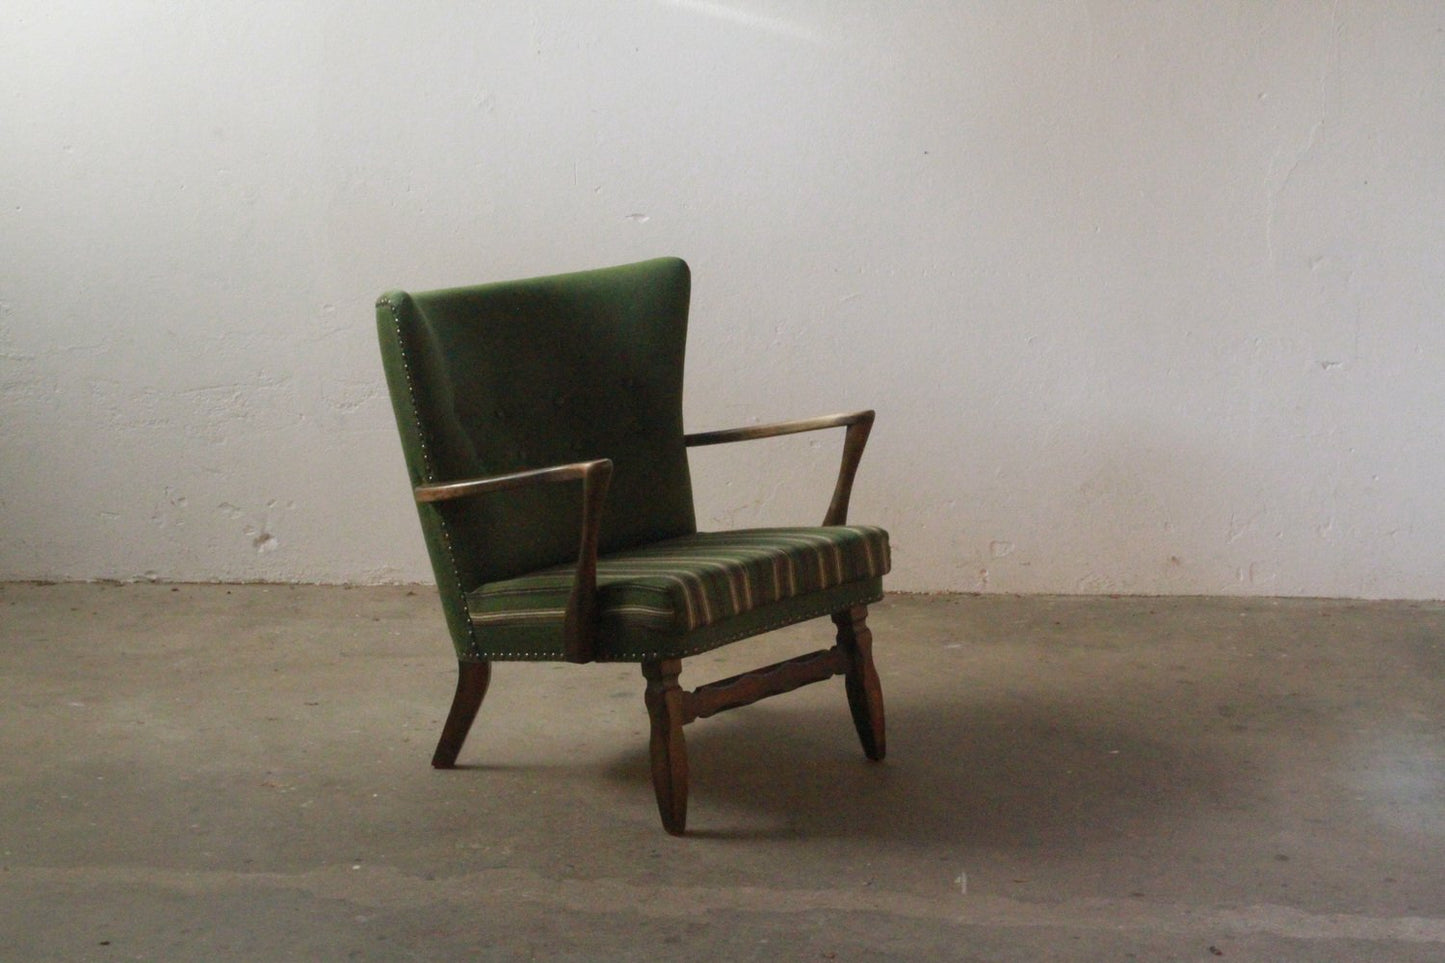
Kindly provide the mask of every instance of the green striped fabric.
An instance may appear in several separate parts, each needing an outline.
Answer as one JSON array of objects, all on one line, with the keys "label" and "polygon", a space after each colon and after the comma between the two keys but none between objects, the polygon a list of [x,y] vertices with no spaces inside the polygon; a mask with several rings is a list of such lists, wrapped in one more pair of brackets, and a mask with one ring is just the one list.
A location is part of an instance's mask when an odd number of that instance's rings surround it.
[{"label": "green striped fabric", "polygon": [[[883,529],[869,526],[748,529],[687,535],[598,558],[598,617],[603,622],[658,631],[689,632],[775,603],[853,582],[881,577],[890,567],[888,535]],[[561,623],[573,584],[575,566],[568,564],[512,579],[488,583],[467,596],[471,620],[481,628]]]}]

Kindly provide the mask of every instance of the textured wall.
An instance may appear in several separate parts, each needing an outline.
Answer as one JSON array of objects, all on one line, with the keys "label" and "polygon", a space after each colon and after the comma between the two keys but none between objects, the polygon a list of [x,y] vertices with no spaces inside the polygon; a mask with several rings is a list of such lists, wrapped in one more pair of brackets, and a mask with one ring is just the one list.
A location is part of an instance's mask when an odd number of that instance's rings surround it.
[{"label": "textured wall", "polygon": [[[1445,5],[1423,2],[883,3],[860,0],[563,2],[190,3],[10,0],[0,29],[0,577],[363,580],[428,578],[373,343],[371,300],[387,286],[424,288],[678,254],[696,271],[687,416],[695,430],[874,404],[881,412],[853,512],[894,530],[898,589],[1445,597],[1445,445],[1441,445],[1445,286]],[[831,436],[699,454],[701,516],[718,524],[817,519],[840,439]]]}]

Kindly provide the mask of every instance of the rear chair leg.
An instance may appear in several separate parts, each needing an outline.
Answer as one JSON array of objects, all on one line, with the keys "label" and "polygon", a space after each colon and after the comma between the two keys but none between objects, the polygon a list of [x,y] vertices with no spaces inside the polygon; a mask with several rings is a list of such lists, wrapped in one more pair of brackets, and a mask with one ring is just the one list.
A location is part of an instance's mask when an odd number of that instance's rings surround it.
[{"label": "rear chair leg", "polygon": [[665,830],[671,835],[681,835],[685,832],[688,789],[688,768],[686,747],[683,733],[684,711],[684,692],[677,682],[682,663],[677,659],[642,662],[642,671],[647,681],[645,700],[651,723],[650,750],[652,776],[659,811]]},{"label": "rear chair leg", "polygon": [[867,607],[860,605],[832,614],[832,619],[837,627],[837,643],[848,656],[849,664],[845,677],[846,690],[852,717],[866,756],[872,760],[883,760],[886,750],[884,704],[879,680],[871,653],[872,635],[866,624]]},{"label": "rear chair leg", "polygon": [[453,702],[432,760],[433,767],[443,769],[453,768],[487,690],[491,673],[490,662],[459,661],[458,681]]}]

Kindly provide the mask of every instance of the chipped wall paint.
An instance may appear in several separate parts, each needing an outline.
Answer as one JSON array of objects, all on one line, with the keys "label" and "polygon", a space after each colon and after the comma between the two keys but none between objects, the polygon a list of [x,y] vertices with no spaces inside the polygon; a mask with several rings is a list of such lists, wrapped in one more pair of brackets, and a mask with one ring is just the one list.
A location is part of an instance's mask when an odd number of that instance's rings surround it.
[{"label": "chipped wall paint", "polygon": [[[897,589],[1445,597],[1445,445],[1441,444],[1445,191],[1445,8],[1435,2],[880,4],[861,0],[423,3],[250,5],[11,0],[0,28],[0,245],[0,577],[385,581],[429,579],[373,343],[371,301],[388,286],[431,287],[679,254],[695,266],[687,419],[694,430],[871,405],[881,413],[858,484],[853,514],[893,530]],[[796,438],[697,453],[700,517],[710,526],[813,520],[821,516],[840,438]]]}]

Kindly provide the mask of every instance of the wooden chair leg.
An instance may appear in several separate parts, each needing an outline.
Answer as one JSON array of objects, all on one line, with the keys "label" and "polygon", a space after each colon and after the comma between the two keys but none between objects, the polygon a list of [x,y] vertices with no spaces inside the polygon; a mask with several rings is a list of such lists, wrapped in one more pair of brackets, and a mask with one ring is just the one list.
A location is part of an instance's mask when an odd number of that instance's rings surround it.
[{"label": "wooden chair leg", "polygon": [[885,720],[882,692],[871,651],[872,635],[866,624],[867,611],[866,606],[859,605],[833,614],[832,619],[837,627],[837,640],[839,647],[848,655],[849,665],[845,675],[846,691],[853,720],[866,755],[871,760],[882,760],[886,754]]},{"label": "wooden chair leg", "polygon": [[487,690],[491,673],[490,662],[459,661],[458,681],[453,702],[432,760],[433,767],[444,769],[453,768]]},{"label": "wooden chair leg", "polygon": [[686,746],[683,733],[684,715],[684,692],[677,682],[682,663],[677,658],[642,663],[642,672],[647,681],[645,700],[651,722],[650,751],[652,776],[659,811],[665,830],[671,835],[682,835],[685,830],[688,792],[688,767]]}]

